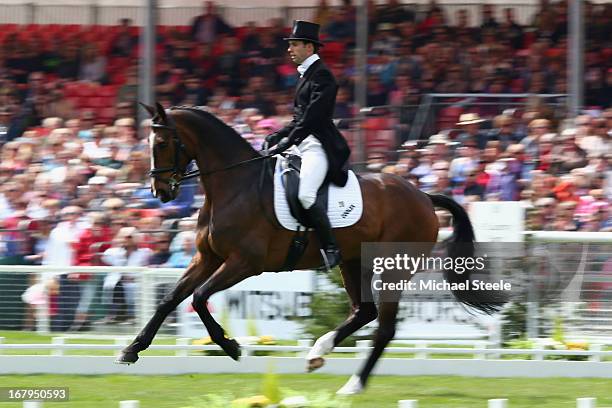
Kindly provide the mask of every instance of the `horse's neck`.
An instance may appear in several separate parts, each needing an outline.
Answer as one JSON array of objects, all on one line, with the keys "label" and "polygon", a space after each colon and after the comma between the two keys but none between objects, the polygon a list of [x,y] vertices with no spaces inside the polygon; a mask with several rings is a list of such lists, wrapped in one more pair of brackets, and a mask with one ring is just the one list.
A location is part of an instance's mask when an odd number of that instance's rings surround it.
[{"label": "horse's neck", "polygon": [[259,170],[258,162],[245,164],[229,169],[225,169],[240,162],[257,157],[254,151],[246,149],[238,140],[233,146],[229,143],[221,147],[208,143],[204,140],[200,140],[199,153],[195,160],[202,174],[201,178],[206,198],[212,204],[224,204],[232,201],[239,195],[249,190],[258,180]]},{"label": "horse's neck", "polygon": [[254,182],[257,182],[256,178],[239,168],[233,168],[233,169],[222,171],[209,175],[201,176],[201,182],[203,186],[206,200],[212,205],[218,206],[233,202],[238,196],[247,192]]}]

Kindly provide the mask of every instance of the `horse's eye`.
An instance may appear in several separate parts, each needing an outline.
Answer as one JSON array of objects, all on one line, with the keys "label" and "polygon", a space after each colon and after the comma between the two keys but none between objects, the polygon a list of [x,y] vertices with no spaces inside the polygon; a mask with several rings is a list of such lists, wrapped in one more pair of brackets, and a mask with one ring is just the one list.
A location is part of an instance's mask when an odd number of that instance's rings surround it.
[{"label": "horse's eye", "polygon": [[168,142],[164,141],[162,141],[157,144],[158,147],[162,149],[167,147],[168,146]]}]

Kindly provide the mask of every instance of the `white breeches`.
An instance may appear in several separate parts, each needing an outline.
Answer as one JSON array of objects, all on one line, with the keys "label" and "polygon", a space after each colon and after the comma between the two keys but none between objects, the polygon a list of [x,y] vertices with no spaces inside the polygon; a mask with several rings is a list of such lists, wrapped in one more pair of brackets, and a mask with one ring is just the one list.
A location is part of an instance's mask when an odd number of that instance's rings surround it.
[{"label": "white breeches", "polygon": [[302,160],[298,198],[303,208],[308,209],[315,203],[318,191],[326,177],[328,169],[328,162],[326,154],[319,141],[315,136],[311,135],[306,138],[296,147]]}]

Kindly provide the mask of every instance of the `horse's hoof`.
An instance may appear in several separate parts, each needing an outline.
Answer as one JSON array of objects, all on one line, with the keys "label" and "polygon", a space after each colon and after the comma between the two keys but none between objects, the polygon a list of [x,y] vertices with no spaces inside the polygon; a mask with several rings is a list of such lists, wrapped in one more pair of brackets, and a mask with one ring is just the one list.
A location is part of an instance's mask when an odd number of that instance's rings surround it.
[{"label": "horse's hoof", "polygon": [[129,365],[135,363],[139,358],[138,353],[134,352],[126,351],[122,351],[115,361],[116,365],[117,364]]},{"label": "horse's hoof", "polygon": [[336,392],[337,395],[354,395],[359,394],[363,391],[364,387],[359,377],[354,374],[347,382],[343,387]]},{"label": "horse's hoof", "polygon": [[236,340],[232,339],[226,339],[221,346],[222,348],[233,360],[238,361],[240,357],[241,353],[240,346],[238,342]]},{"label": "horse's hoof", "polygon": [[325,359],[321,357],[316,357],[318,358],[309,359],[308,362],[307,370],[308,372],[312,372],[322,367],[325,363]]}]

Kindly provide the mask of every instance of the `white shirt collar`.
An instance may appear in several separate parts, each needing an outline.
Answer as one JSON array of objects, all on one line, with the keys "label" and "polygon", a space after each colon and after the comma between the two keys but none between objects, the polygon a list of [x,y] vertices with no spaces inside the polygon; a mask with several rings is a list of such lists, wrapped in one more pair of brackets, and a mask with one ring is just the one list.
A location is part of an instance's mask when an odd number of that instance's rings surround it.
[{"label": "white shirt collar", "polygon": [[313,63],[320,59],[320,57],[315,53],[302,62],[303,63],[297,67],[297,70],[300,75],[300,79],[304,74]]}]

